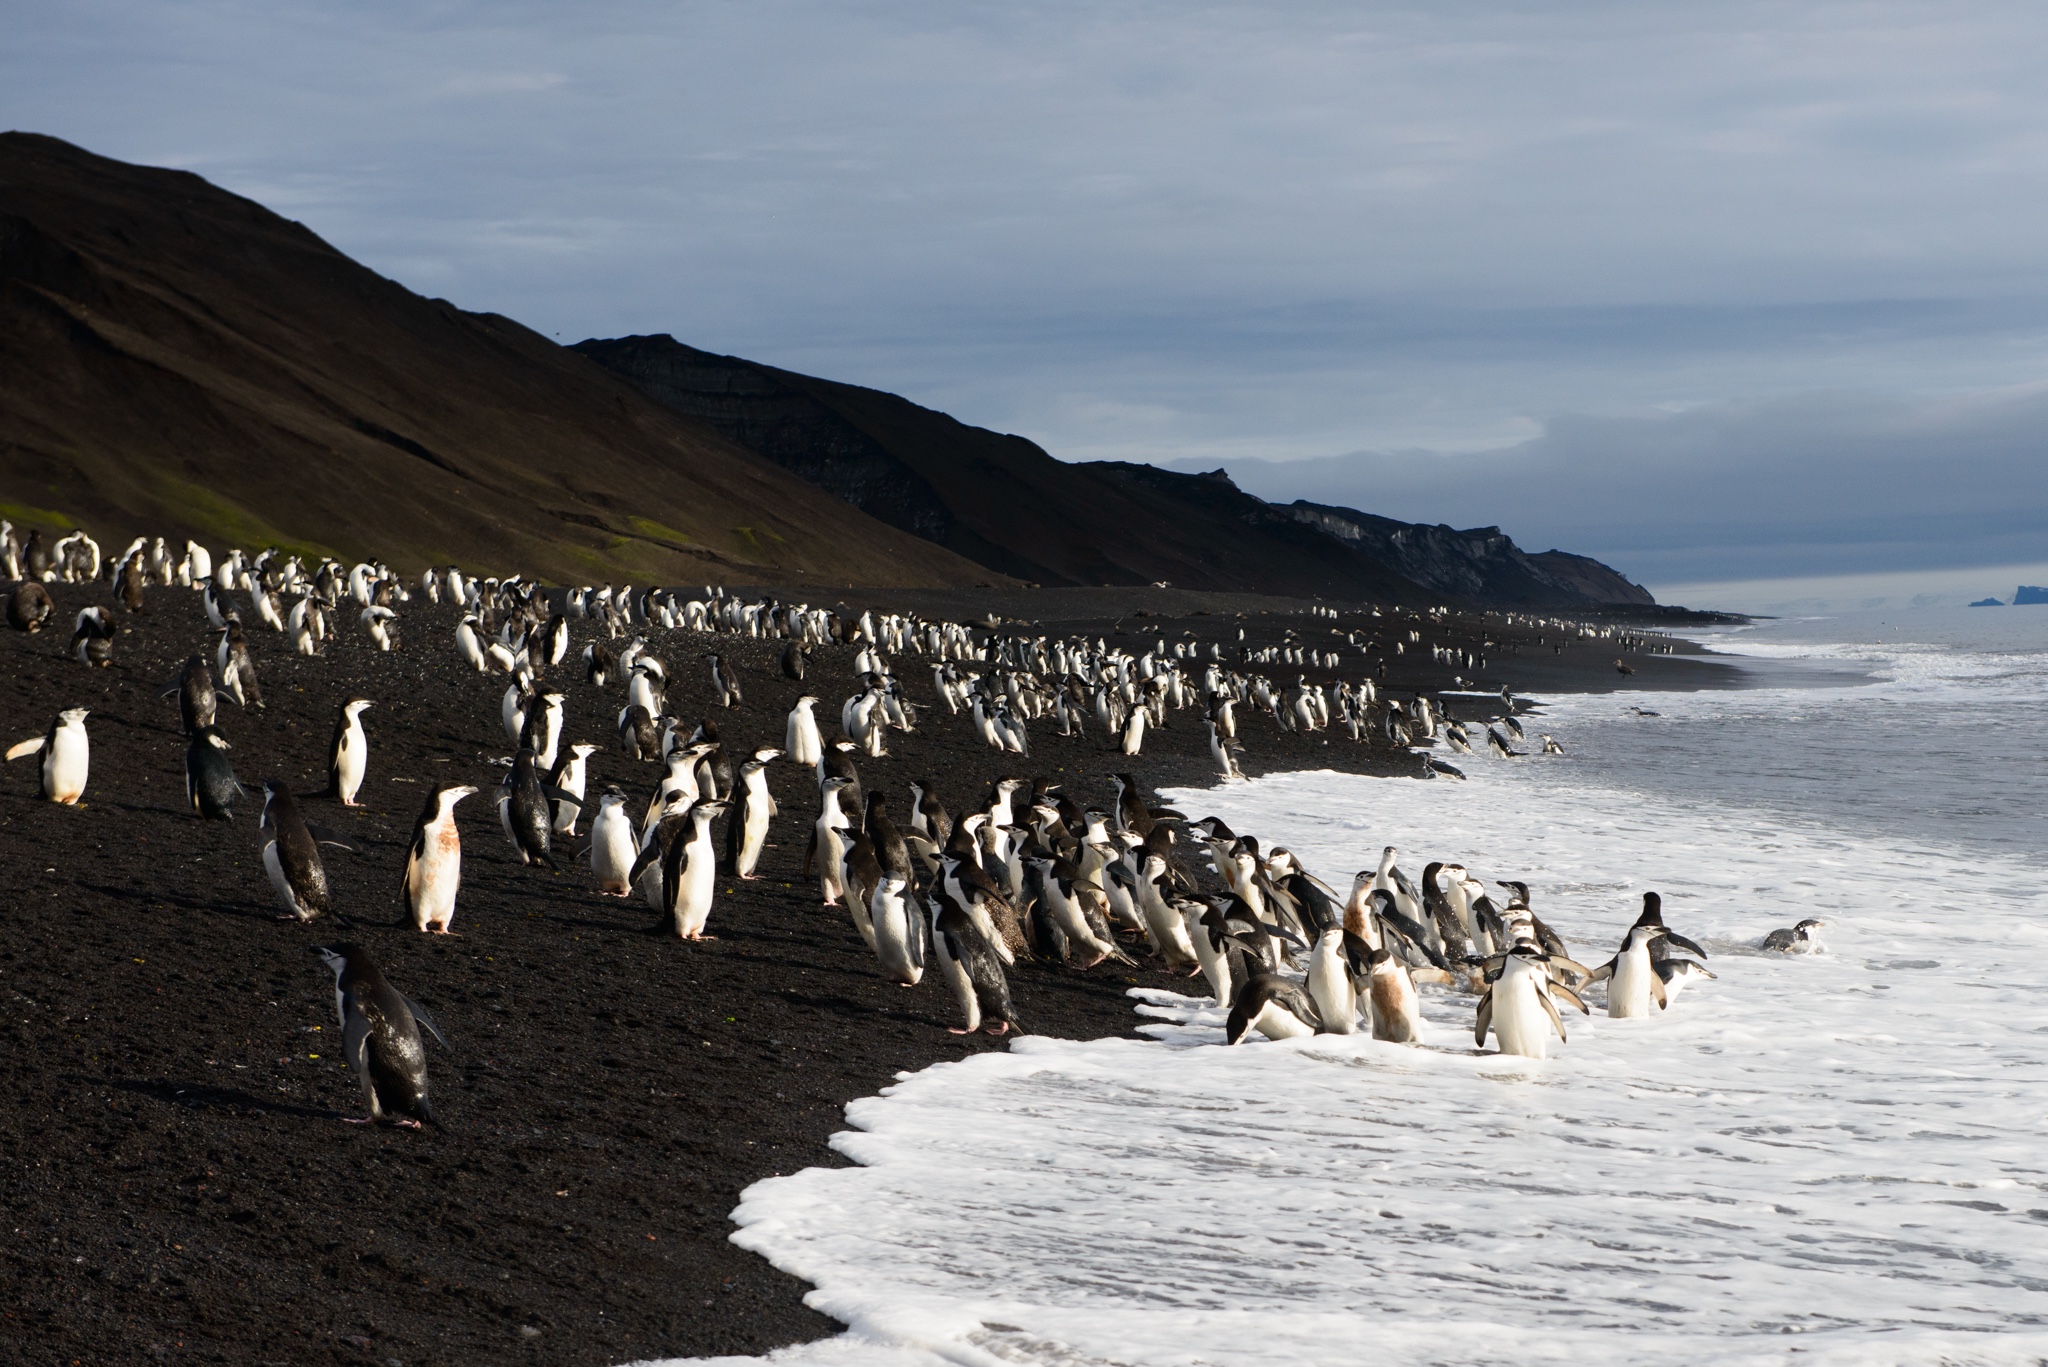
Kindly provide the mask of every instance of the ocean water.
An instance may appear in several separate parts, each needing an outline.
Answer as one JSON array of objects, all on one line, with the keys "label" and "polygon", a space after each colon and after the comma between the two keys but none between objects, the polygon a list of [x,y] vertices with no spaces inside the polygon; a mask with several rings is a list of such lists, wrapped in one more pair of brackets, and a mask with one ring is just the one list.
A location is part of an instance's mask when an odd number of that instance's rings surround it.
[{"label": "ocean water", "polygon": [[[1781,621],[1714,635],[1713,646],[1756,661],[1761,681],[1797,686],[1801,668],[1866,673],[1858,686],[1556,698],[1527,727],[1559,737],[1565,757],[1464,758],[1465,784],[1302,773],[1171,798],[1291,850],[1334,885],[1396,843],[1407,867],[1456,858],[1484,878],[1525,878],[1538,909],[1586,962],[1607,958],[1649,888],[1664,894],[1667,922],[1708,949],[1714,971],[1653,1020],[1566,1016],[1570,1039],[1540,1063],[1474,1051],[1471,998],[1426,988],[1424,1047],[1333,1037],[1222,1048],[1222,1013],[1203,997],[1150,993],[1132,1003],[1150,1039],[1076,1042],[1027,1037],[1005,1052],[929,1068],[852,1107],[834,1147],[860,1166],[807,1171],[754,1185],[735,1214],[736,1241],[816,1286],[810,1303],[852,1327],[845,1336],[771,1355],[781,1364],[1207,1364],[1384,1362],[2015,1363],[2048,1359],[2048,633],[2048,608]],[[1752,948],[1767,931],[1811,915],[1830,921],[1820,952],[1779,957]]]}]

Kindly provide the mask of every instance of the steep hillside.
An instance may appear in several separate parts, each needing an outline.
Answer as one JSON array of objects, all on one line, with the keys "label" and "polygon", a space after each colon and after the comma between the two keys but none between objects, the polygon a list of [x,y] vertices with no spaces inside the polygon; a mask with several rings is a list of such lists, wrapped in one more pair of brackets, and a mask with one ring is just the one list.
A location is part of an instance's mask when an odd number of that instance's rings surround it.
[{"label": "steep hillside", "polygon": [[765,580],[799,584],[962,585],[997,577],[936,544],[883,524],[644,397],[635,388],[513,321],[421,297],[353,262],[303,227],[189,173],[126,165],[37,134],[0,133],[0,512],[20,523],[77,523],[116,543],[137,532],[176,532],[248,546],[273,543],[379,557],[401,567],[453,561],[480,571],[528,570],[558,579]]},{"label": "steep hillside", "polygon": [[1560,552],[1526,554],[1496,528],[1458,532],[1312,504],[1272,505],[1238,489],[1223,470],[1197,475],[1120,462],[1064,464],[1024,438],[975,427],[892,394],[826,380],[697,349],[659,335],[584,341],[575,347],[678,414],[706,423],[726,437],[879,519],[998,571],[1048,585],[1133,585],[1164,581],[1194,589],[1405,602],[1457,600],[1478,604],[1582,610],[1611,603],[1651,604],[1648,593],[1597,561]]}]

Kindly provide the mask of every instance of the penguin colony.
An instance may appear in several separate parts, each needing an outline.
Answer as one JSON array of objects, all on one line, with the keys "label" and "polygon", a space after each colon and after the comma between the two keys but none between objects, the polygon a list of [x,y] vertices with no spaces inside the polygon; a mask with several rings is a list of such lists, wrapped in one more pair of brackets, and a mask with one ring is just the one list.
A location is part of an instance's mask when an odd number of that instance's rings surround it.
[{"label": "penguin colony", "polygon": [[[937,782],[910,783],[907,795],[863,790],[857,766],[931,714],[959,720],[996,752],[1028,758],[1030,725],[1050,721],[1064,737],[1086,736],[1091,721],[1114,752],[1141,755],[1146,733],[1196,709],[1220,774],[1239,779],[1240,714],[1257,712],[1283,731],[1327,732],[1409,753],[1438,741],[1471,754],[1472,734],[1428,696],[1383,700],[1373,678],[1331,686],[1278,682],[1250,665],[1336,667],[1343,654],[1302,640],[1234,652],[1159,639],[1146,651],[897,614],[846,614],[768,599],[583,588],[550,594],[529,580],[470,579],[452,567],[405,581],[380,564],[305,563],[273,549],[252,557],[138,538],[113,559],[80,531],[46,549],[0,522],[12,626],[38,632],[56,612],[45,582],[106,583],[127,611],[142,611],[145,586],[183,585],[198,592],[210,642],[165,685],[186,737],[186,795],[195,817],[232,822],[252,793],[236,775],[219,701],[264,708],[252,633],[281,635],[293,654],[319,656],[350,616],[375,651],[406,649],[400,609],[420,598],[463,610],[451,645],[469,669],[506,677],[499,717],[510,753],[493,796],[502,833],[524,864],[558,872],[585,861],[598,894],[639,898],[683,941],[709,939],[718,877],[752,878],[780,813],[764,779],[771,764],[799,764],[816,779],[817,810],[782,822],[784,837],[801,831],[821,904],[847,914],[885,977],[910,990],[931,971],[956,1003],[962,1033],[1021,1030],[1005,972],[1023,958],[1084,970],[1143,957],[1206,982],[1230,1015],[1229,1038],[1369,1030],[1378,1039],[1420,1041],[1416,983],[1466,988],[1478,997],[1476,1039],[1539,1058],[1565,1027],[1556,1002],[1586,1011],[1578,991],[1605,982],[1610,1015],[1662,1010],[1703,966],[1704,952],[1662,925],[1654,893],[1610,962],[1587,970],[1537,918],[1520,883],[1502,908],[1457,864],[1431,863],[1417,888],[1387,855],[1342,897],[1277,848],[1145,804],[1128,773],[1090,805],[1052,778],[1005,778],[956,812]],[[781,672],[802,682],[818,646],[851,646],[856,684],[826,740],[819,695],[805,694],[774,730],[782,744],[734,745],[709,716],[692,724],[668,706],[669,669],[653,646],[674,632],[782,639]],[[424,1040],[440,1030],[351,940],[312,946],[334,975],[337,1018],[372,1121],[439,1124],[428,1097]],[[288,784],[260,782],[259,858],[284,919],[335,922],[324,852],[356,846],[308,819]],[[445,782],[425,793],[395,895],[420,933],[453,934],[461,887],[460,804],[481,788]],[[600,743],[564,735],[567,689],[619,691],[614,745],[660,775],[644,801],[615,784],[590,794],[585,765]],[[84,708],[68,708],[6,758],[40,755],[42,795],[64,805],[84,799],[90,761]],[[379,700],[352,697],[337,710],[324,797],[354,807],[371,764],[366,719]],[[107,607],[78,613],[72,654],[87,667],[108,665],[118,631]],[[744,681],[728,655],[699,651],[719,710],[745,714]],[[1524,756],[1513,696],[1502,690],[1502,711],[1484,722],[1487,748],[1504,759]],[[911,702],[893,660],[914,652],[930,666],[935,705]],[[1817,923],[1802,923],[1769,948],[1807,948]],[[1420,777],[1463,776],[1425,752]],[[1361,654],[1388,642],[1330,629]],[[574,655],[572,621],[591,639]],[[1423,638],[1407,628],[1394,652]]]}]

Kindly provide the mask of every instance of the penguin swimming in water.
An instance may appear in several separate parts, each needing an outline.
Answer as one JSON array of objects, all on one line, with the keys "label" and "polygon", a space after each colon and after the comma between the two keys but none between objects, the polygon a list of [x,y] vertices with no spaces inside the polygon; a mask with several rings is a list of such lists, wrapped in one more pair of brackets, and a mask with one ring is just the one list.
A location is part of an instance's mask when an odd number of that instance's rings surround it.
[{"label": "penguin swimming in water", "polygon": [[1274,973],[1254,970],[1236,992],[1226,1025],[1226,1044],[1240,1044],[1253,1028],[1275,1041],[1317,1034],[1324,1026],[1313,1001],[1300,986]]},{"label": "penguin swimming in water", "polygon": [[88,779],[90,751],[84,720],[90,709],[73,708],[58,712],[45,735],[18,743],[6,752],[5,759],[10,761],[33,754],[41,754],[40,785],[44,799],[65,805],[78,805]]},{"label": "penguin swimming in water", "polygon": [[367,739],[361,723],[361,713],[375,705],[370,699],[353,699],[340,706],[330,746],[329,768],[330,778],[329,794],[337,797],[346,808],[359,806],[355,799],[365,776],[367,764]]},{"label": "penguin swimming in water", "polygon": [[446,1048],[446,1041],[426,1011],[392,987],[366,952],[356,944],[312,947],[336,974],[336,1003],[345,1060],[354,1068],[369,1103],[370,1116],[349,1123],[387,1122],[407,1128],[419,1128],[422,1122],[441,1127],[429,1103],[422,1027]]},{"label": "penguin swimming in water", "polygon": [[1826,928],[1826,921],[1814,918],[1802,919],[1795,927],[1775,929],[1758,945],[1761,950],[1784,953],[1811,952],[1819,947],[1819,941],[1814,932]]},{"label": "penguin swimming in water", "polygon": [[265,839],[262,854],[263,863],[275,890],[291,919],[312,921],[331,910],[328,884],[318,846],[325,844],[354,849],[349,843],[306,824],[288,787],[281,780],[271,779],[264,782],[265,804],[258,829]]},{"label": "penguin swimming in water", "polygon": [[963,1018],[962,1027],[948,1027],[949,1033],[968,1035],[982,1029],[995,1036],[1023,1028],[1016,1015],[999,951],[970,915],[934,887],[930,897],[933,955],[940,973],[953,992]]},{"label": "penguin swimming in water", "polygon": [[400,887],[409,912],[418,931],[449,934],[460,884],[461,844],[455,817],[456,804],[479,790],[471,785],[446,784],[429,794],[417,818]]},{"label": "penguin swimming in water", "polygon": [[1662,983],[1667,1008],[1693,978],[1717,979],[1716,975],[1694,960],[1678,958],[1668,958],[1653,961],[1653,968]]},{"label": "penguin swimming in water", "polygon": [[771,818],[778,814],[778,808],[767,786],[766,767],[784,752],[770,747],[761,747],[741,767],[736,793],[737,809],[727,821],[728,864],[739,879],[751,881],[756,877],[755,871],[764,848]]},{"label": "penguin swimming in water", "polygon": [[234,803],[244,793],[225,754],[229,744],[216,726],[209,725],[198,729],[192,737],[186,753],[186,783],[189,803],[195,813],[209,820],[232,820]]},{"label": "penguin swimming in water", "polygon": [[632,889],[632,870],[638,854],[631,819],[625,811],[626,793],[616,785],[610,785],[600,797],[598,812],[592,823],[589,849],[593,872],[603,894],[629,897]]}]

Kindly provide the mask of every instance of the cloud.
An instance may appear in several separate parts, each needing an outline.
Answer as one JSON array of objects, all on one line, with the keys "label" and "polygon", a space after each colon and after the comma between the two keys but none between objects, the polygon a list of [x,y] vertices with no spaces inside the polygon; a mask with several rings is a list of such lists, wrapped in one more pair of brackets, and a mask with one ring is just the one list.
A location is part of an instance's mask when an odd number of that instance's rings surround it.
[{"label": "cloud", "polygon": [[[1059,0],[998,6],[837,4],[823,0],[363,3],[340,8],[307,0],[21,0],[0,49],[0,125],[47,131],[121,158],[184,166],[272,203],[400,281],[568,339],[649,331],[897,392],[1040,442],[1059,455],[1232,465],[1357,451],[1556,452],[1629,466],[1632,522],[1550,512],[1537,491],[1469,518],[1462,482],[1438,482],[1412,515],[1555,528],[1560,542],[1662,519],[1695,517],[1718,459],[1786,491],[1758,499],[1749,541],[1725,541],[1742,509],[1719,504],[1697,543],[1869,557],[1913,539],[1914,525],[1829,511],[1839,491],[1781,465],[1741,465],[1753,442],[1824,471],[1908,446],[1907,413],[1966,434],[1957,459],[2004,459],[1979,419],[1939,414],[1944,395],[2014,389],[2048,375],[2048,88],[2037,72],[2048,16],[2039,5],[1745,0],[1400,6]],[[1930,462],[1882,458],[1946,500],[1960,482]],[[1927,545],[1961,545],[1971,512],[1958,508]]]},{"label": "cloud", "polygon": [[1404,519],[1503,526],[1530,550],[1555,545],[1608,559],[1634,578],[1655,582],[1752,579],[1927,567],[1998,565],[2048,559],[2048,384],[2012,390],[1917,401],[1859,393],[1809,393],[1765,402],[1704,404],[1675,413],[1619,417],[1564,414],[1533,440],[1489,451],[1367,453],[1292,462],[1242,462],[1230,468],[1241,485],[1265,497],[1344,504]]}]

